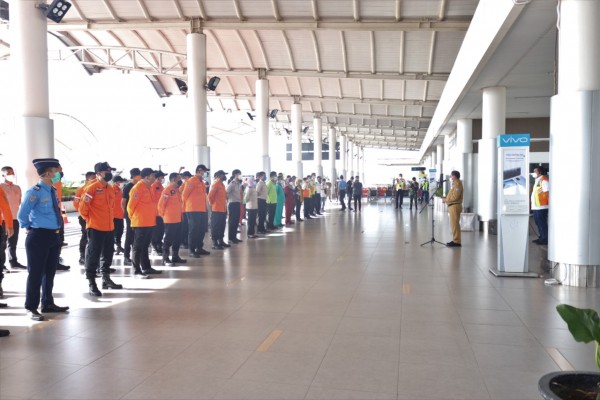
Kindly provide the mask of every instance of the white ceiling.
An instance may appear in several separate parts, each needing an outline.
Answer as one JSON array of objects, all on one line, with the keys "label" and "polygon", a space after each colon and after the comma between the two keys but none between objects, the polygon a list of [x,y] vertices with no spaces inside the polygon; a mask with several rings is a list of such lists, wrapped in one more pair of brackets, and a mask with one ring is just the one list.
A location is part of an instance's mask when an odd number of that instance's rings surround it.
[{"label": "white ceiling", "polygon": [[[423,142],[478,4],[477,0],[70,0],[74,5],[60,25],[49,22],[49,31],[70,46],[69,51],[49,57],[85,59],[88,71],[99,72],[107,68],[141,71],[148,75],[160,96],[181,95],[174,78],[186,79],[186,36],[193,28],[207,34],[207,74],[223,78],[215,94],[209,95],[209,109],[254,111],[255,82],[261,69],[266,71],[271,95],[269,109],[279,109],[277,124],[287,126],[292,103],[298,98],[303,108],[303,121],[312,131],[313,116],[321,115],[324,124],[334,124],[355,143],[363,146],[424,151],[434,141]],[[552,86],[554,35],[550,10],[556,3],[550,0],[535,0],[527,5],[492,57],[461,95],[461,99],[443,119],[448,123],[430,137],[451,133],[457,117],[480,118],[481,87],[507,85],[508,116],[547,116]],[[8,30],[0,26],[0,61],[10,53]],[[504,2],[512,0],[481,0]]]}]

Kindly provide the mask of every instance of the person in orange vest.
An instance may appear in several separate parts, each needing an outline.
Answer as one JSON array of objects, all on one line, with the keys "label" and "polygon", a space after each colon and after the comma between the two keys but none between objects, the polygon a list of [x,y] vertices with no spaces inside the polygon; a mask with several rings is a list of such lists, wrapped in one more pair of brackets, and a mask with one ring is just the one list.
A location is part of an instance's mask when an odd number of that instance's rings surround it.
[{"label": "person in orange vest", "polygon": [[[102,289],[122,289],[122,285],[114,283],[110,277],[110,267],[112,263],[114,248],[114,215],[115,195],[113,187],[109,183],[113,177],[111,172],[115,170],[106,161],[95,164],[94,169],[97,179],[84,188],[79,207],[80,214],[86,222],[88,241],[85,260],[86,277],[89,283],[89,295],[98,297],[102,295],[95,282],[96,272],[100,267],[102,275]],[[99,265],[102,257],[102,266]]]},{"label": "person in orange vest", "polygon": [[[181,226],[181,230],[180,247],[188,250],[188,232],[189,234],[188,225],[188,218],[184,208]],[[181,177],[178,183],[179,191],[182,195],[185,188],[186,183],[193,175],[188,171],[184,171],[181,175]],[[183,206],[183,199],[182,204]]]},{"label": "person in orange vest", "polygon": [[118,255],[124,252],[123,246],[121,246],[124,229],[124,211],[121,204],[123,195],[123,190],[125,179],[120,176],[113,177],[113,182],[112,187],[114,191],[115,195],[115,199],[113,211],[114,211],[114,243],[116,247],[114,252]]},{"label": "person in orange vest", "polygon": [[206,185],[204,181],[204,174],[210,170],[205,165],[201,164],[196,167],[195,176],[189,178],[182,193],[182,199],[184,206],[184,211],[187,215],[189,232],[188,237],[188,247],[190,257],[198,258],[202,255],[207,255],[211,253],[203,249],[204,239],[208,226],[207,201],[207,194]]},{"label": "person in orange vest", "polygon": [[223,170],[219,170],[214,175],[214,181],[210,189],[209,196],[209,201],[211,205],[211,236],[213,243],[212,248],[221,250],[231,245],[224,242],[224,237],[227,213],[227,209],[226,188],[223,182],[226,180],[226,174]]},{"label": "person in orange vest", "polygon": [[[179,257],[179,250],[181,235],[181,226],[183,211],[183,207],[181,198],[181,194],[178,187],[178,182],[181,178],[178,172],[169,174],[169,185],[163,190],[158,203],[158,213],[164,221],[165,233],[162,260],[165,265],[173,265],[177,263],[185,263],[188,261]],[[169,256],[172,249],[172,257]]]},{"label": "person in orange vest", "polygon": [[[79,246],[79,250],[80,256],[79,261],[79,265],[85,265],[85,256],[86,248],[88,241],[87,231],[86,226],[86,222],[80,214],[78,217],[78,221],[81,228],[81,236]],[[88,171],[85,175],[85,180],[83,184],[77,189],[73,198],[73,205],[78,212],[85,187],[96,180],[96,175],[93,171]]]},{"label": "person in orange vest", "polygon": [[[61,248],[59,252],[59,262],[56,268],[57,271],[66,271],[70,269],[70,266],[63,264],[63,260],[61,256],[62,248],[68,244],[64,240],[64,223],[61,216],[61,225],[60,232],[61,244]],[[56,192],[58,199],[58,207],[62,214],[62,194],[63,190],[62,179],[64,175],[62,167],[59,164],[58,171],[60,175],[60,180],[53,182],[53,186],[56,190]]]},{"label": "person in orange vest", "polygon": [[139,168],[132,168],[130,171],[130,176],[131,178],[129,183],[127,183],[123,189],[123,194],[121,202],[121,206],[124,211],[124,215],[126,224],[125,234],[124,255],[124,265],[132,265],[131,254],[131,249],[133,244],[134,238],[134,233],[133,229],[131,225],[131,221],[127,212],[127,207],[130,197],[130,193],[133,188],[141,179],[141,172]]},{"label": "person in orange vest", "polygon": [[[13,236],[14,232],[13,217],[8,199],[4,191],[0,186],[0,236],[5,237],[8,239]],[[0,297],[3,296],[2,281],[4,277],[4,273],[3,272],[6,255],[3,248],[0,257]]]},{"label": "person in orange vest", "polygon": [[546,245],[548,242],[548,222],[549,200],[549,180],[545,173],[545,169],[541,165],[534,168],[532,175],[535,179],[531,196],[531,208],[533,212],[534,220],[538,229],[538,238],[532,242],[539,245]]},{"label": "person in orange vest", "polygon": [[131,225],[134,231],[133,254],[134,277],[145,279],[149,278],[148,274],[159,274],[163,271],[154,270],[151,265],[148,254],[148,248],[151,242],[153,230],[156,223],[157,208],[154,201],[153,193],[151,187],[155,180],[154,170],[150,168],[143,168],[140,175],[141,179],[133,188],[130,193],[130,197],[127,207],[127,212],[131,221]]},{"label": "person in orange vest", "polygon": [[[13,168],[9,166],[5,166],[0,170],[4,182],[0,183],[0,185],[7,197],[13,217],[13,235],[8,239],[5,234],[0,247],[0,251],[4,252],[4,248],[8,248],[8,260],[12,269],[26,269],[28,268],[18,262],[16,249],[17,249],[19,234],[19,224],[17,218],[18,209],[21,203],[22,193],[20,186],[16,184],[16,178]],[[5,263],[0,263],[1,268]]]},{"label": "person in orange vest", "polygon": [[[163,244],[164,229],[164,224],[163,220],[161,216],[157,214],[156,220],[156,224],[153,230],[152,240],[151,242],[153,250],[156,255],[162,255],[163,249],[162,250]],[[154,171],[156,179],[154,183],[152,184],[151,189],[153,191],[154,201],[157,207],[163,191],[164,189],[163,182],[166,175],[163,171],[158,170]]]}]

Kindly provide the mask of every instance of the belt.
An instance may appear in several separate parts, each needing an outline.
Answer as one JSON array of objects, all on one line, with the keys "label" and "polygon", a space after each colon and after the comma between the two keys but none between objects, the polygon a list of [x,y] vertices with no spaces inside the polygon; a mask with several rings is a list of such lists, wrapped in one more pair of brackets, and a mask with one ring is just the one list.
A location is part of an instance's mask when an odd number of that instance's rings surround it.
[{"label": "belt", "polygon": [[40,228],[31,228],[31,230],[36,230],[50,232],[58,234],[60,233],[60,229],[56,229]]}]

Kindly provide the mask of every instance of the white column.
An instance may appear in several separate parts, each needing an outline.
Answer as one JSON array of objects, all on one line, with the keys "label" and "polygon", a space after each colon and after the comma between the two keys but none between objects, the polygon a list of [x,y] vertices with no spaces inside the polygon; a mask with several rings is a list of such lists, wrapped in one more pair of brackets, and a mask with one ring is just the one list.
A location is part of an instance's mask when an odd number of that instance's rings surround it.
[{"label": "white column", "polygon": [[436,146],[436,154],[437,162],[436,167],[438,176],[443,173],[445,177],[446,174],[447,176],[447,171],[444,171],[443,168],[444,152],[444,148],[443,143],[438,143]]},{"label": "white column", "polygon": [[347,147],[347,137],[345,136],[341,136],[340,139],[340,146],[341,170],[337,175],[336,177],[333,177],[332,181],[334,181],[339,178],[339,175],[343,175],[345,179],[346,178],[347,170],[347,157],[346,153]]},{"label": "white column", "polygon": [[[431,150],[431,158],[430,162],[431,162],[430,166],[433,168],[436,168],[437,159],[436,157],[437,153],[436,150]],[[439,177],[439,170],[438,172],[437,171]],[[437,179],[439,178],[435,177],[437,181]]]},{"label": "white column", "polygon": [[506,89],[503,87],[492,87],[483,89],[482,116],[482,138],[479,143],[478,172],[478,212],[480,220],[484,222],[484,231],[487,232],[488,222],[497,219],[497,137],[505,132],[506,106]]},{"label": "white column", "polygon": [[445,135],[444,138],[444,156],[443,167],[446,174],[450,174],[453,169],[452,163],[451,161],[452,155],[450,149],[450,135]]},{"label": "white column", "polygon": [[330,179],[334,181],[336,174],[336,145],[337,139],[336,134],[336,130],[334,126],[329,126],[329,150],[330,172]]},{"label": "white column", "polygon": [[354,142],[350,141],[349,144],[349,176],[345,177],[347,181],[350,177],[354,176],[354,149],[355,147]]},{"label": "white column", "polygon": [[[550,182],[548,259],[557,264],[553,275],[565,285],[595,287],[600,287],[600,247],[598,243],[600,236],[600,204],[597,200],[600,196],[600,157],[600,60],[600,1],[571,0],[560,2],[560,11],[558,45],[558,94],[551,99],[550,138]],[[564,183],[577,190],[565,189]]]},{"label": "white column", "polygon": [[361,149],[359,145],[355,146],[356,160],[356,165],[355,176],[360,176],[361,172],[361,167],[362,167],[361,163],[360,150]]},{"label": "white column", "polygon": [[292,130],[292,161],[296,163],[297,172],[296,173],[297,177],[303,177],[303,165],[301,156],[302,152],[302,107],[300,103],[294,103],[291,108]]},{"label": "white column", "polygon": [[365,154],[364,147],[361,147],[361,159],[360,157],[361,163],[361,169],[362,173],[360,176],[361,181],[365,184]]},{"label": "white column", "polygon": [[49,92],[48,77],[47,20],[40,9],[34,8],[38,1],[33,0],[11,1],[10,8],[11,65],[13,76],[13,90],[15,110],[15,132],[20,149],[16,152],[19,156],[14,158],[18,174],[25,176],[26,180],[22,184],[25,188],[34,184],[38,181],[38,176],[31,161],[36,158],[43,158],[54,157],[54,127],[53,122],[49,117]]},{"label": "white column", "polygon": [[459,167],[457,167],[460,173],[464,191],[463,198],[463,208],[466,210],[470,210],[473,206],[473,174],[472,155],[473,151],[472,136],[472,130],[473,124],[472,119],[459,119],[457,122],[457,134],[456,143],[458,150],[459,158],[458,163]]},{"label": "white column", "polygon": [[193,160],[195,165],[204,164],[210,169],[210,149],[207,144],[207,95],[205,86],[207,82],[206,63],[206,35],[194,32],[187,35],[188,96],[191,107],[191,112],[193,136]]},{"label": "white column", "polygon": [[314,144],[314,150],[315,160],[317,168],[317,175],[323,177],[322,152],[322,119],[316,115],[313,119]]},{"label": "white column", "polygon": [[262,170],[265,171],[268,177],[271,170],[271,165],[269,151],[269,125],[268,121],[269,89],[269,84],[267,79],[257,79],[255,84],[256,92],[256,128],[260,138],[260,146],[262,165]]}]

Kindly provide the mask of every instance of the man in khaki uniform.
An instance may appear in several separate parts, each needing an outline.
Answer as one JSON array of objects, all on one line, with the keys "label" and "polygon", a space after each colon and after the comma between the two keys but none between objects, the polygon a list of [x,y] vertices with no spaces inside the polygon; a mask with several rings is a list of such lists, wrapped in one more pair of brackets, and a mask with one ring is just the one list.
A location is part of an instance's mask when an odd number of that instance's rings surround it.
[{"label": "man in khaki uniform", "polygon": [[443,198],[443,202],[447,204],[449,214],[453,240],[445,244],[449,247],[461,247],[460,215],[462,211],[463,193],[463,186],[460,180],[460,173],[457,171],[452,171],[451,176],[452,186],[447,196]]}]

